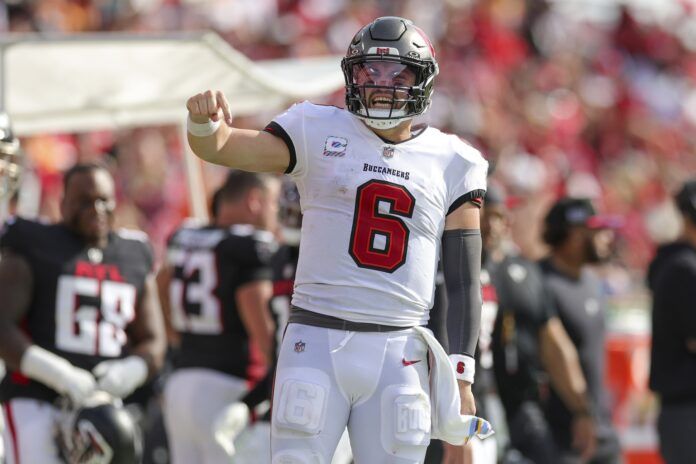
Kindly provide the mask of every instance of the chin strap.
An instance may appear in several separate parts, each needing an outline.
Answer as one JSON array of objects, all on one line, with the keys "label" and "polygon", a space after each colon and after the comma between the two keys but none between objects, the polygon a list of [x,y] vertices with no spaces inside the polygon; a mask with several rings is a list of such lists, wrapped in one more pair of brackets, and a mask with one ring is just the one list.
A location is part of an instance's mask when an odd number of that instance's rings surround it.
[{"label": "chin strap", "polygon": [[376,119],[364,118],[365,123],[370,127],[376,129],[389,129],[393,128],[397,126],[402,122],[412,118],[388,119]]},{"label": "chin strap", "polygon": [[[359,113],[352,113],[356,116],[364,121],[366,125],[372,128],[382,130],[394,128],[403,122],[414,118],[405,114],[406,113],[403,109],[390,111],[391,110],[379,109],[373,109],[369,111],[369,116],[367,111],[363,107]],[[390,116],[390,112],[392,117],[388,119],[385,119]],[[377,118],[371,118],[370,116],[376,116]]]}]

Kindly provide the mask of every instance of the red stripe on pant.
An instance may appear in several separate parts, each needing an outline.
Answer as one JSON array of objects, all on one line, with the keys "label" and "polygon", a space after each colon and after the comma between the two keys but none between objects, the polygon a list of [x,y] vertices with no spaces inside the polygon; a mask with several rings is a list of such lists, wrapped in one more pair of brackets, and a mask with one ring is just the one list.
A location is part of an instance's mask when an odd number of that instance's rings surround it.
[{"label": "red stripe on pant", "polygon": [[[12,450],[14,458],[14,464],[20,464],[18,444],[18,439],[15,422],[10,402],[2,403],[5,411],[5,415],[7,420],[7,424],[11,438],[13,450]],[[8,453],[8,450],[5,451]]]}]

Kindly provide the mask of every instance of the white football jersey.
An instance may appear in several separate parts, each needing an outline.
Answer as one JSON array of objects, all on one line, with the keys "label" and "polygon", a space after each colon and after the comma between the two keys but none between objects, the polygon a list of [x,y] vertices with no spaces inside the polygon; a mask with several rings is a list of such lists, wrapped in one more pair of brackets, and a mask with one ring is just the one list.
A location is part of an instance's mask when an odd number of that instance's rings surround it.
[{"label": "white football jersey", "polygon": [[427,127],[411,139],[398,143],[385,142],[348,111],[336,107],[316,105],[305,102],[293,106],[274,120],[265,130],[283,139],[291,151],[291,160],[288,172],[298,186],[303,217],[299,259],[292,304],[303,309],[352,321],[399,326],[426,325],[433,302],[435,276],[446,215],[467,201],[480,199],[485,193],[488,164],[478,151],[455,136]]}]

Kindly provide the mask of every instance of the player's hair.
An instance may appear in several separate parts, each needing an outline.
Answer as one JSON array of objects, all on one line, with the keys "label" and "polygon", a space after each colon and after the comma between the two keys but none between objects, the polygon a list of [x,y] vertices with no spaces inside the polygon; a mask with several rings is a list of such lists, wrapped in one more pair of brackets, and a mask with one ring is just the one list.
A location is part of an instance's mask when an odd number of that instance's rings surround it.
[{"label": "player's hair", "polygon": [[682,186],[679,192],[675,195],[674,199],[677,207],[684,217],[687,220],[696,226],[696,178],[687,180]]},{"label": "player's hair", "polygon": [[225,181],[214,193],[211,200],[211,213],[213,217],[217,216],[221,203],[227,201],[234,202],[241,199],[251,190],[255,188],[264,189],[269,181],[274,178],[271,174],[249,172],[238,170],[231,170],[228,175]]},{"label": "player's hair", "polygon": [[103,170],[109,173],[109,171],[106,165],[100,162],[96,161],[91,161],[89,162],[80,162],[75,164],[66,171],[63,176],[63,185],[64,191],[67,190],[70,180],[73,176],[80,174],[94,171],[99,170]]}]

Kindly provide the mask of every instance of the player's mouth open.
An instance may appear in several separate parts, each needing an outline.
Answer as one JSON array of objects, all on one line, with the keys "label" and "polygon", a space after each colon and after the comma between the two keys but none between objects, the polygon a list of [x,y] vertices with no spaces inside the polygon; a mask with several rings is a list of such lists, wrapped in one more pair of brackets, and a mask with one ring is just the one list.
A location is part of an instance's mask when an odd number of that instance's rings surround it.
[{"label": "player's mouth open", "polygon": [[392,108],[393,103],[393,99],[389,96],[379,95],[370,97],[370,106],[374,108]]}]

